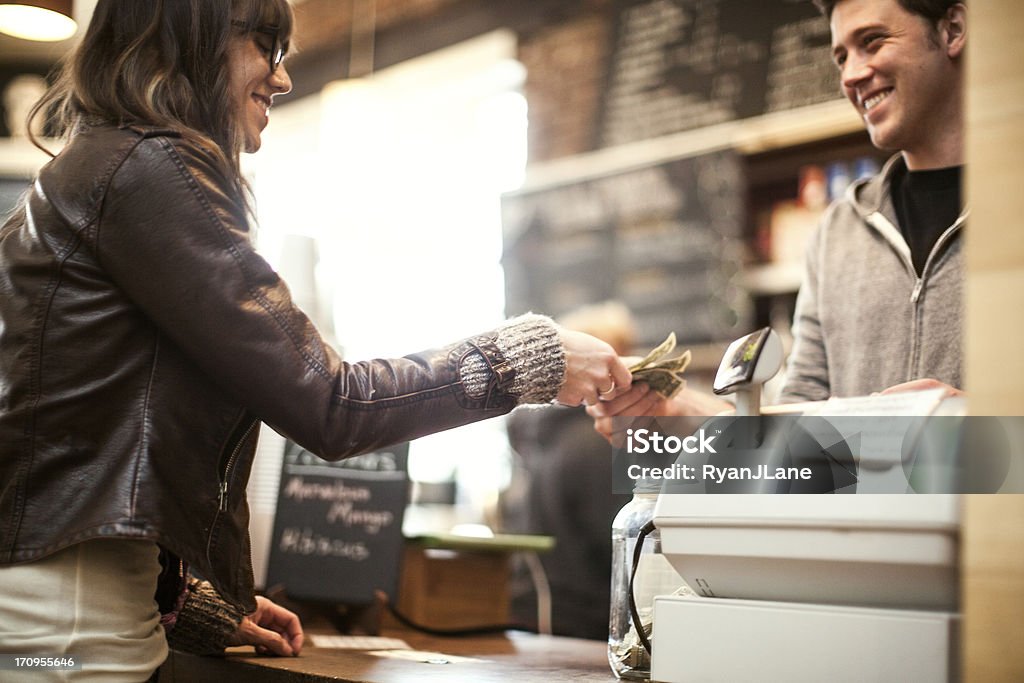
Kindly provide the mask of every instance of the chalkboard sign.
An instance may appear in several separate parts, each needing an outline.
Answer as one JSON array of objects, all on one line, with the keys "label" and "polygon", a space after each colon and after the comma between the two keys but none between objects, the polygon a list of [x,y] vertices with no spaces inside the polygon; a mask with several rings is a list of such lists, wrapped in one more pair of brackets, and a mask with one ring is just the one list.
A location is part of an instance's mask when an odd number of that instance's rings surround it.
[{"label": "chalkboard sign", "polygon": [[637,322],[639,347],[652,347],[673,330],[681,343],[703,343],[732,339],[746,328],[751,308],[749,297],[734,282],[743,258],[742,234],[745,188],[740,161],[735,152],[728,150],[658,164],[563,185],[506,195],[502,200],[507,314],[535,310],[558,316],[574,308],[614,297],[629,306]]},{"label": "chalkboard sign", "polygon": [[610,146],[833,100],[839,97],[838,74],[831,61],[829,25],[809,0],[617,0],[615,7],[616,24],[599,129],[599,146]]},{"label": "chalkboard sign", "polygon": [[266,582],[268,586],[280,586],[294,599],[355,605],[372,603],[375,590],[382,590],[392,596],[396,595],[402,546],[402,523],[409,492],[407,469],[408,443],[334,463],[326,462],[289,441],[285,451]]}]

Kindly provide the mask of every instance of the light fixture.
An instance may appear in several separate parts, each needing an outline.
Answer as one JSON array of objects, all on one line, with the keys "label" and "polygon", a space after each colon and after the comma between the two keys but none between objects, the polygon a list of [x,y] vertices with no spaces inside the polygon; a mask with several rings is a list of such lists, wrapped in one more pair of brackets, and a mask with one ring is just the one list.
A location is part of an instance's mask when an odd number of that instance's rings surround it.
[{"label": "light fixture", "polygon": [[22,39],[51,42],[64,40],[71,37],[77,29],[77,25],[72,16],[72,0],[19,0],[15,2],[0,2],[0,32]]}]

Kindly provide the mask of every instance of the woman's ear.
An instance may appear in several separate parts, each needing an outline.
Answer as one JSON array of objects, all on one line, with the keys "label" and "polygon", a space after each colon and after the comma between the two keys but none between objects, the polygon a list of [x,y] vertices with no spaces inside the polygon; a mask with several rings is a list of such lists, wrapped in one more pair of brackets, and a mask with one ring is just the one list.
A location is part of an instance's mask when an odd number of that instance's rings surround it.
[{"label": "woman's ear", "polygon": [[962,55],[966,45],[967,19],[967,13],[966,6],[962,3],[957,3],[950,7],[940,24],[940,35],[948,56],[952,59],[956,59]]}]

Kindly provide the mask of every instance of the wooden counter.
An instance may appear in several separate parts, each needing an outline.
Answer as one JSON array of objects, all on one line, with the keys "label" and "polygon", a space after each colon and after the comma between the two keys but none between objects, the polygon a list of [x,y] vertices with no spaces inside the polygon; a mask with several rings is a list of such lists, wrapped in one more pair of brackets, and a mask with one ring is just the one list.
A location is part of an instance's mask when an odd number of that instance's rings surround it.
[{"label": "wooden counter", "polygon": [[304,647],[301,656],[293,658],[260,657],[253,654],[252,648],[234,648],[223,657],[201,657],[173,652],[161,670],[159,683],[313,683],[330,682],[369,683],[428,683],[432,681],[486,683],[550,683],[554,681],[589,683],[612,683],[616,680],[607,662],[605,642],[511,632],[501,635],[460,638],[438,638],[407,631],[383,633],[404,640],[412,650],[397,651],[412,659],[390,657],[359,651]]}]

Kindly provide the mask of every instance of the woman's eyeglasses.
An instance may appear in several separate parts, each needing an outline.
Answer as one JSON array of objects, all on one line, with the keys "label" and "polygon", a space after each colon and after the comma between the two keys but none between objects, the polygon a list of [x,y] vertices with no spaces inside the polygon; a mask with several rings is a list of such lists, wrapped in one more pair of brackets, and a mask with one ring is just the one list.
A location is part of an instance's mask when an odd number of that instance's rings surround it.
[{"label": "woman's eyeglasses", "polygon": [[264,45],[260,44],[260,48],[267,51],[269,65],[271,74],[275,73],[277,69],[284,59],[285,51],[280,38],[280,28],[276,26],[266,25],[253,28],[249,28],[245,22],[235,20],[230,23],[234,26],[271,37],[271,46],[268,51]]}]

